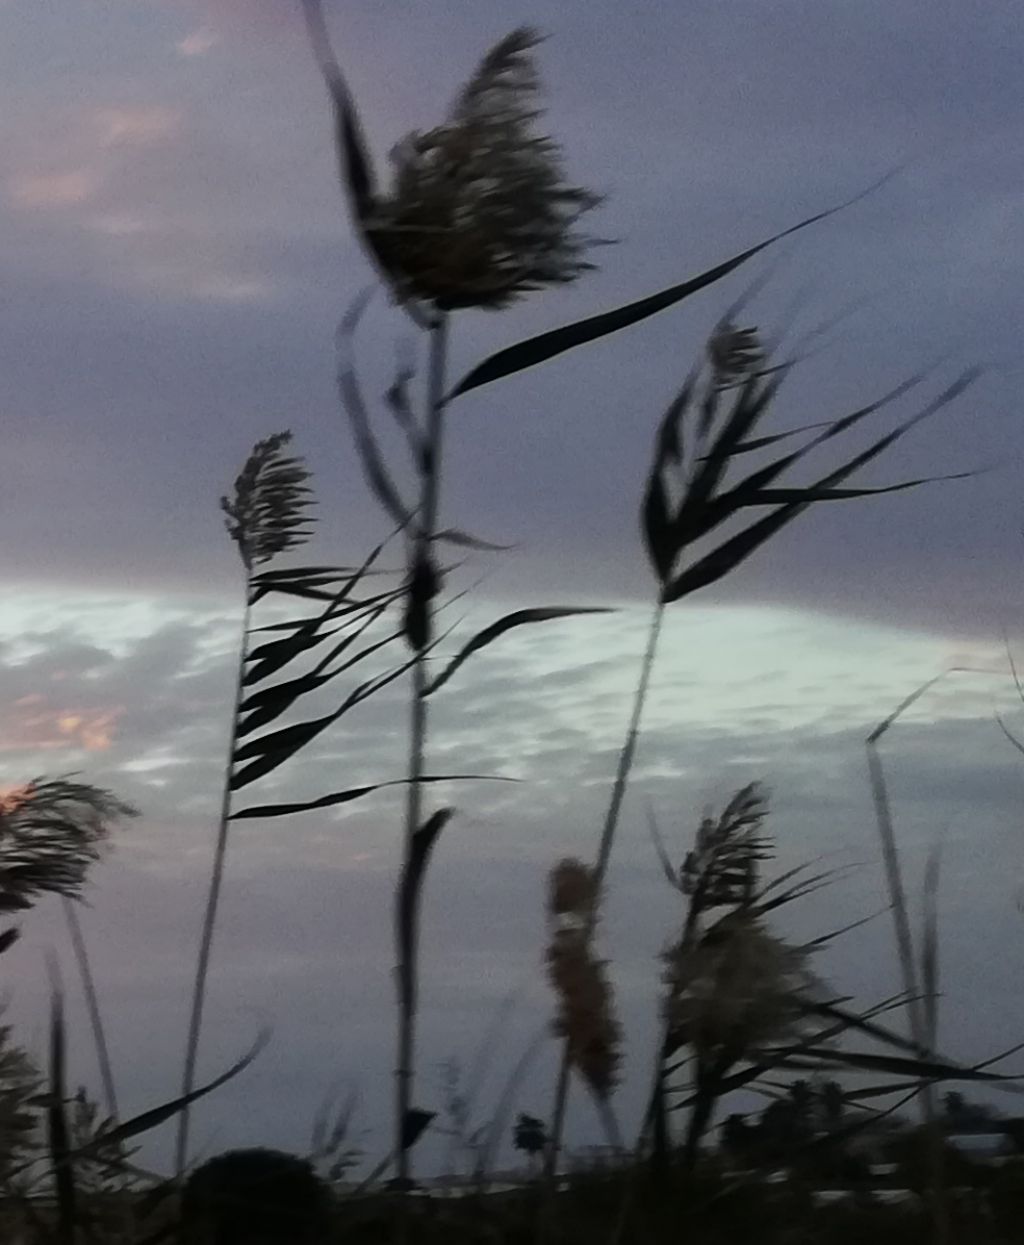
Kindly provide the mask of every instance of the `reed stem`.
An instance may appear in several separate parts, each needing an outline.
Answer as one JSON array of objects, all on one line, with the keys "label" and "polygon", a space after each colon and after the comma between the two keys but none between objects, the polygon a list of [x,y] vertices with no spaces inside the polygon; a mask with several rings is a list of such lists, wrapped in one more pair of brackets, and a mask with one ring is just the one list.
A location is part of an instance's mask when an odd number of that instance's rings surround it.
[{"label": "reed stem", "polygon": [[[396,1100],[395,1141],[399,1187],[407,1189],[412,1173],[411,1148],[403,1142],[414,1099],[416,1021],[418,1005],[419,886],[411,896],[403,918],[401,883],[396,895],[396,944],[398,955],[399,1024],[396,1069]],[[410,570],[424,560],[431,561],[439,505],[445,386],[448,338],[448,317],[442,314],[431,324],[426,419],[420,465],[422,482],[419,515],[411,550]],[[429,726],[426,690],[429,679],[425,646],[416,653],[412,669],[408,777],[403,853],[402,880],[408,875],[413,854],[414,838],[423,821],[422,777],[425,771]],[[407,943],[403,934],[403,919],[410,923]],[[433,614],[433,603],[425,603],[429,620]]]},{"label": "reed stem", "polygon": [[[231,808],[233,761],[243,695],[243,683],[248,647],[248,635],[251,607],[250,581],[246,578],[246,603],[243,616],[234,701],[231,719],[228,753],[212,871],[203,921],[192,1000],[181,1093],[184,1098],[194,1090],[197,1059],[212,947],[224,874]],[[190,1116],[187,1102],[179,1113],[175,1152],[175,1171],[179,1181],[186,1170]]]},{"label": "reed stem", "polygon": [[[655,661],[666,606],[659,600],[653,612],[625,740],[619,756],[615,778],[603,825],[593,872],[594,902],[585,924],[584,933],[588,945],[594,933],[603,885],[638,744],[641,724]],[[569,1043],[567,1038],[563,1046],[553,1113],[550,1141],[545,1157],[544,1178],[547,1189],[545,1200],[549,1207],[552,1200],[565,1123],[571,1074]]]},{"label": "reed stem", "polygon": [[113,1119],[117,1119],[119,1115],[115,1084],[108,1044],[90,959],[78,915],[72,900],[65,896],[62,903],[75,957],[78,967],[93,1035],[108,1114]]}]

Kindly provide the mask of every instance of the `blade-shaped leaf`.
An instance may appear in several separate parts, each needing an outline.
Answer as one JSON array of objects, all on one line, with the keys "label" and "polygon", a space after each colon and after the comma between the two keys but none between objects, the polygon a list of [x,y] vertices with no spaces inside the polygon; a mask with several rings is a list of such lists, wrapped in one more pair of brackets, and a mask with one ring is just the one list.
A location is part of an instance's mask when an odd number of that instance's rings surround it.
[{"label": "blade-shaped leaf", "polygon": [[457,384],[447,397],[449,402],[481,386],[537,365],[562,353],[633,325],[681,301],[720,280],[775,243],[854,204],[888,179],[888,175],[861,193],[843,203],[815,214],[696,276],[643,299],[530,338],[499,351],[476,366]]},{"label": "blade-shaped leaf", "polygon": [[502,544],[486,541],[458,529],[449,528],[438,532],[431,538],[435,541],[445,543],[460,547],[489,552],[504,552],[516,547],[511,544]]},{"label": "blade-shaped leaf", "polygon": [[405,527],[411,520],[414,513],[402,499],[390,475],[373,432],[372,426],[359,383],[354,357],[354,336],[368,300],[368,291],[354,302],[342,322],[338,335],[339,360],[337,381],[342,403],[348,415],[364,475],[368,485],[380,504],[395,522]]},{"label": "blade-shaped leaf", "polygon": [[298,699],[324,685],[399,638],[402,633],[395,631],[364,647],[332,670],[326,667],[359,639],[368,627],[378,620],[383,612],[382,607],[333,649],[314,669],[305,675],[270,686],[252,694],[243,701],[240,710],[245,716],[236,731],[236,739],[241,739],[267,725],[289,709]]},{"label": "blade-shaped leaf", "polygon": [[336,126],[336,141],[342,182],[357,221],[363,223],[373,208],[375,196],[375,176],[357,111],[339,64],[331,48],[319,0],[302,0],[311,44],[334,107]]},{"label": "blade-shaped leaf", "polygon": [[682,572],[662,593],[662,600],[667,603],[677,600],[715,582],[731,571],[786,525],[814,503],[814,494],[831,488],[880,455],[915,425],[936,412],[962,392],[978,374],[973,370],[965,373],[924,409],[904,421],[888,434],[835,470],[799,492],[802,499],[783,503],[769,515],[754,523]]},{"label": "blade-shaped leaf", "polygon": [[[330,807],[350,802],[382,789],[390,787],[408,785],[412,779],[399,779],[354,788],[324,796],[310,801],[252,807],[233,813],[230,819],[235,820],[288,815]],[[518,780],[495,775],[467,774],[421,776],[417,781],[421,783],[434,783],[460,781],[504,781],[513,782]]]},{"label": "blade-shaped leaf", "polygon": [[247,1053],[224,1072],[211,1081],[187,1094],[144,1112],[114,1127],[98,1140],[75,1151],[72,1158],[87,1154],[98,1145],[108,1146],[117,1145],[154,1129],[180,1113],[187,1106],[208,1095],[241,1073],[258,1057],[269,1041],[269,1030],[263,1030]]},{"label": "blade-shaped leaf", "polygon": [[676,551],[673,540],[672,523],[664,478],[665,471],[681,466],[683,454],[683,436],[682,421],[690,401],[697,376],[692,371],[662,417],[657,434],[654,462],[648,478],[642,505],[642,523],[648,555],[661,584],[667,580],[675,563]]},{"label": "blade-shaped leaf", "polygon": [[281,669],[296,657],[322,643],[342,631],[341,626],[331,630],[320,632],[305,631],[286,638],[267,642],[248,654],[246,659],[250,666],[242,681],[244,686],[248,687],[261,681]]},{"label": "blade-shaped leaf", "polygon": [[436,1112],[411,1107],[406,1113],[403,1123],[401,1146],[403,1152],[411,1149],[421,1137],[429,1125],[436,1116]]},{"label": "blade-shaped leaf", "polygon": [[917,1052],[916,1043],[892,1030],[878,1024],[872,1020],[852,1012],[834,1003],[812,1003],[807,1006],[807,1012],[829,1019],[837,1020],[847,1027],[894,1048],[915,1056]]},{"label": "blade-shaped leaf", "polygon": [[607,613],[612,611],[602,607],[548,607],[544,608],[532,608],[513,612],[485,628],[472,638],[449,663],[441,673],[428,684],[424,691],[425,696],[432,694],[445,684],[465,661],[475,653],[509,631],[520,626],[584,614]]},{"label": "blade-shaped leaf", "polygon": [[756,470],[726,492],[716,496],[712,495],[722,479],[733,456],[733,448],[755,426],[772,402],[784,377],[783,372],[759,390],[755,387],[752,394],[745,388],[730,419],[725,424],[692,483],[675,519],[675,540],[677,552],[705,535],[733,515],[750,499],[779,477],[789,468],[826,441],[848,431],[861,421],[902,396],[922,380],[922,375],[915,376],[897,386],[878,399],[826,424],[825,431],[794,451]]},{"label": "blade-shaped leaf", "polygon": [[814,1050],[814,1058],[821,1063],[829,1063],[860,1070],[873,1071],[902,1076],[916,1076],[923,1080],[946,1081],[950,1080],[975,1081],[993,1083],[1020,1081],[1021,1076],[991,1073],[976,1067],[963,1066],[940,1059],[926,1058],[908,1058],[863,1052],[852,1052],[822,1048]]},{"label": "blade-shaped leaf", "polygon": [[251,763],[232,775],[229,786],[232,791],[238,790],[270,772],[315,738],[334,722],[340,714],[334,712],[324,716],[286,727],[251,741],[235,751],[233,762],[237,763],[254,758]]},{"label": "blade-shaped leaf", "polygon": [[972,470],[917,478],[886,486],[832,489],[800,488],[783,488],[762,490],[741,503],[744,507],[781,504],[806,500],[812,502],[853,499],[893,493],[912,489],[928,483],[936,483],[971,478],[977,475],[977,471]]},{"label": "blade-shaped leaf", "polygon": [[415,913],[427,866],[440,833],[454,814],[454,808],[442,808],[437,810],[413,833],[410,853],[402,872],[399,890],[398,928],[401,952],[399,970],[400,988],[408,1006],[413,1007],[413,981],[411,969],[414,950]]}]

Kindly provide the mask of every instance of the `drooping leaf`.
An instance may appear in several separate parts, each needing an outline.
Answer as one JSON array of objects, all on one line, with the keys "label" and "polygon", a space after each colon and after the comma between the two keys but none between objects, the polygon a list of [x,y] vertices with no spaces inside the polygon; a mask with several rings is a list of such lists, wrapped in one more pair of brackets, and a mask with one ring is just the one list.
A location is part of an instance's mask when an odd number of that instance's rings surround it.
[{"label": "drooping leaf", "polygon": [[332,51],[319,0],[302,0],[311,44],[334,107],[336,127],[336,143],[342,184],[357,222],[364,223],[373,209],[376,192],[376,179],[356,107],[338,62]]},{"label": "drooping leaf", "polygon": [[507,632],[520,626],[584,614],[607,613],[612,611],[602,607],[543,607],[516,611],[489,625],[472,638],[448,664],[443,671],[425,687],[424,695],[431,695],[447,682],[463,663],[476,652],[485,647]]},{"label": "drooping leaf", "polygon": [[642,507],[642,523],[648,555],[660,582],[664,583],[670,575],[676,556],[672,529],[673,525],[664,480],[666,471],[680,469],[683,460],[682,421],[690,401],[697,376],[692,371],[666,411],[659,426],[654,461],[646,486]]},{"label": "drooping leaf", "polygon": [[354,336],[372,291],[368,291],[355,300],[344,318],[338,336],[338,387],[343,406],[348,416],[365,478],[374,495],[393,521],[404,527],[411,521],[414,512],[403,500],[386,466],[374,433],[357,375],[354,356]]},{"label": "drooping leaf", "polygon": [[4,953],[17,941],[20,936],[20,929],[17,927],[12,927],[0,933],[0,954]]},{"label": "drooping leaf", "polygon": [[499,351],[476,366],[457,384],[447,397],[449,402],[481,386],[537,365],[562,353],[633,325],[675,304],[720,280],[775,243],[852,205],[883,183],[884,179],[843,203],[816,214],[686,281],[669,287],[649,297],[530,338]]},{"label": "drooping leaf", "polygon": [[407,1005],[413,1007],[413,982],[411,968],[414,952],[413,940],[416,925],[415,916],[424,877],[433,849],[442,830],[454,814],[454,808],[442,808],[437,810],[413,833],[410,853],[403,869],[399,887],[399,905],[398,922],[401,953],[399,967],[400,987]]},{"label": "drooping leaf", "polygon": [[105,1144],[119,1144],[150,1131],[177,1115],[186,1107],[211,1093],[233,1079],[253,1063],[268,1043],[270,1035],[269,1030],[262,1030],[250,1050],[224,1072],[206,1084],[187,1094],[144,1112],[115,1127],[107,1133],[104,1139]]},{"label": "drooping leaf", "polygon": [[246,659],[250,666],[242,679],[243,687],[249,687],[259,682],[281,669],[296,657],[320,644],[340,632],[343,628],[337,627],[329,631],[318,632],[312,631],[303,631],[283,639],[267,642],[248,654]]},{"label": "drooping leaf", "polygon": [[335,721],[339,715],[335,712],[321,717],[279,729],[249,742],[236,749],[233,759],[235,764],[252,759],[250,764],[232,775],[229,789],[236,791],[275,769],[296,752],[314,739]]},{"label": "drooping leaf", "polygon": [[382,607],[341,642],[311,671],[304,675],[269,686],[248,696],[241,704],[240,711],[244,716],[236,730],[236,739],[241,739],[267,725],[289,709],[298,699],[323,686],[399,638],[400,632],[391,632],[380,639],[367,645],[332,669],[327,668],[364,634],[365,630],[380,618],[383,611]]}]

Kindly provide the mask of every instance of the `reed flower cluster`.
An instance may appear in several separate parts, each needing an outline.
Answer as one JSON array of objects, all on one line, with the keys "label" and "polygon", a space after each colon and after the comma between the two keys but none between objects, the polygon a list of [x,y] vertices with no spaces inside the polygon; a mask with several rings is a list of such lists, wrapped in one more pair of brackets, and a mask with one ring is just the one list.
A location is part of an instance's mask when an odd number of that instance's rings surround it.
[{"label": "reed flower cluster", "polygon": [[551,934],[546,960],[549,979],[559,1003],[552,1031],[566,1042],[570,1062],[599,1100],[607,1100],[616,1086],[621,1058],[621,1029],[614,1013],[614,1001],[605,961],[594,956],[592,936],[597,888],[593,871],[576,859],[568,858],[558,862],[549,875],[549,897],[548,912]]}]

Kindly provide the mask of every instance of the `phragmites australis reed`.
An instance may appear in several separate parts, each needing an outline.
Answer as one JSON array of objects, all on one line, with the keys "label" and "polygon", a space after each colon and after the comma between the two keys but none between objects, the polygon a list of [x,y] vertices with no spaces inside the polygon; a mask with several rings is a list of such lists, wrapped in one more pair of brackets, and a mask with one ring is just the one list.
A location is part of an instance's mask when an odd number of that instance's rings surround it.
[{"label": "phragmites australis reed", "polygon": [[[658,588],[629,721],[600,838],[594,872],[598,890],[603,884],[638,743],[643,713],[652,677],[666,607],[716,583],[742,565],[755,552],[815,504],[912,489],[933,479],[961,479],[967,472],[876,487],[846,487],[845,482],[885,452],[909,430],[941,410],[970,384],[976,373],[965,372],[936,397],[859,452],[808,484],[791,484],[786,477],[809,453],[857,427],[863,420],[910,392],[922,379],[916,376],[878,399],[825,424],[822,431],[800,429],[762,434],[761,427],[771,413],[792,362],[772,365],[756,328],[736,326],[737,304],[721,318],[709,338],[704,353],[667,408],[657,431],[654,458],[640,510],[644,542]],[[545,1170],[552,1188],[569,1091],[569,1059],[563,1054],[553,1113],[552,1141]],[[729,475],[758,455],[802,434],[805,443],[759,464],[733,482]],[[724,537],[720,529],[731,521],[740,524]]]},{"label": "phragmites australis reed", "polygon": [[[589,240],[576,230],[581,215],[597,202],[593,195],[563,182],[556,145],[535,133],[537,79],[531,58],[537,39],[531,30],[517,30],[494,48],[458,97],[447,122],[430,130],[417,130],[395,150],[393,189],[381,192],[352,92],[330,44],[320,0],[303,0],[312,47],[332,100],[341,182],[360,238],[390,289],[430,336],[424,419],[391,407],[409,441],[418,482],[418,498],[405,502],[376,443],[350,354],[339,365],[339,389],[369,486],[391,518],[408,533],[405,633],[414,656],[403,877],[408,877],[416,839],[431,821],[423,815],[421,788],[427,739],[426,697],[437,687],[426,678],[426,657],[435,640],[431,619],[443,579],[434,552],[450,529],[438,530],[446,407],[473,391],[640,322],[721,280],[774,243],[856,202],[873,188],[836,207],[817,213],[695,276],[641,299],[504,347],[478,364],[451,388],[447,381],[449,312],[463,308],[500,308],[532,289],[569,282],[586,269]],[[856,424],[866,411],[836,422],[825,435],[727,492],[720,488],[732,457],[775,444],[791,434],[752,435],[770,407],[786,367],[768,368],[755,329],[737,328],[732,312],[723,319],[709,347],[707,373],[699,369],[675,399],[662,425],[644,508],[645,538],[658,580],[658,595],[626,739],[620,758],[594,870],[596,889],[601,888],[629,775],[666,605],[716,581],[815,501],[870,492],[833,488],[931,411],[920,413],[876,446],[810,487],[768,488],[778,475],[812,448]],[[400,884],[396,923],[400,1015],[395,1128],[399,1183],[408,1188],[411,1164],[403,1140],[413,1097],[419,897]],[[683,551],[750,505],[776,508],[687,567],[680,565]],[[550,1177],[557,1162],[570,1065],[563,1056],[546,1170]],[[352,347],[358,312],[345,318],[339,340],[344,352]],[[488,640],[503,632],[511,623],[488,629]],[[955,386],[932,409],[953,397]],[[682,423],[688,427],[684,455]]]},{"label": "phragmites australis reed", "polygon": [[67,776],[53,779],[37,778],[0,797],[0,914],[27,910],[44,894],[55,894],[67,899],[78,898],[90,866],[98,861],[110,828],[120,820],[138,815],[137,810],[110,792]]},{"label": "phragmites australis reed", "polygon": [[[766,912],[809,893],[822,879],[792,875],[788,889],[761,887],[759,866],[771,856],[771,844],[764,831],[768,797],[757,783],[739,789],[718,816],[705,814],[681,868],[674,870],[656,838],[666,875],[685,901],[681,931],[663,954],[665,991],[662,1003],[663,1036],[657,1062],[647,1125],[654,1127],[655,1146],[667,1144],[666,1095],[669,1059],[688,1050],[692,1101],[683,1158],[690,1166],[730,1073],[741,1061],[759,1058],[770,1044],[793,1040],[805,1032],[811,1019],[807,1006],[821,991],[808,966],[811,948],[788,944],[767,927]],[[709,923],[712,912],[726,911]]]},{"label": "phragmites australis reed", "polygon": [[[67,776],[49,779],[41,776],[0,796],[0,913],[24,912],[46,893],[60,897],[82,985],[108,1110],[112,1117],[118,1114],[115,1082],[102,1013],[83,930],[75,907],[90,867],[100,859],[102,848],[111,828],[121,821],[138,815],[138,810],[106,790]],[[0,938],[5,949],[16,936],[17,930],[7,930]]]},{"label": "phragmites australis reed", "polygon": [[458,95],[446,121],[432,128],[410,132],[391,152],[392,180],[389,190],[379,190],[350,96],[329,46],[319,5],[308,0],[305,7],[315,51],[336,99],[343,174],[354,218],[366,246],[399,301],[422,305],[441,312],[470,308],[502,309],[531,291],[572,282],[592,265],[585,257],[594,241],[577,230],[580,217],[599,203],[599,196],[564,181],[560,149],[551,137],[535,132],[540,86],[533,53],[541,37],[529,26],[514,30],[489,50]]},{"label": "phragmites australis reed", "polygon": [[281,432],[257,443],[235,482],[233,495],[222,497],[220,505],[225,514],[228,533],[237,546],[246,572],[307,541],[311,534],[309,509],[313,503],[307,482],[309,474],[300,460],[283,457],[282,452],[291,440],[291,432]]},{"label": "phragmites australis reed", "polygon": [[[235,766],[249,649],[249,628],[251,609],[259,595],[254,584],[256,568],[305,542],[311,534],[309,474],[301,460],[284,454],[292,435],[287,430],[257,442],[235,481],[233,493],[220,499],[228,534],[238,549],[245,576],[245,597],[234,699],[229,732],[229,753],[222,793],[210,879],[200,935],[181,1088],[183,1098],[195,1089],[197,1062],[212,947],[224,875],[235,775]],[[187,1104],[179,1116],[175,1160],[179,1179],[187,1166],[190,1115]]]},{"label": "phragmites australis reed", "polygon": [[[584,256],[592,241],[577,231],[579,218],[598,203],[596,195],[564,182],[558,144],[534,131],[540,85],[532,56],[539,36],[523,27],[491,48],[457,98],[448,119],[442,125],[410,134],[393,152],[394,179],[390,193],[380,192],[353,100],[332,50],[318,0],[305,0],[304,8],[313,47],[334,102],[342,180],[359,235],[398,301],[405,305],[430,338],[423,420],[400,402],[404,382],[391,386],[389,405],[404,427],[411,449],[419,496],[409,505],[402,500],[376,445],[352,363],[339,368],[339,387],[370,487],[391,518],[406,531],[407,563],[404,633],[412,654],[408,781],[402,864],[396,895],[395,926],[399,1017],[396,1068],[395,1148],[400,1188],[411,1181],[410,1120],[424,1114],[414,1103],[420,907],[428,852],[451,810],[426,813],[422,794],[429,736],[427,700],[464,659],[513,627],[560,617],[575,610],[518,610],[475,636],[441,678],[430,680],[427,662],[435,643],[434,616],[444,581],[435,550],[444,539],[479,547],[483,543],[440,528],[450,312],[472,308],[500,309],[534,290],[571,283],[591,266]],[[341,342],[350,344],[359,312],[344,321]]]},{"label": "phragmites australis reed", "polygon": [[[244,574],[245,597],[227,761],[207,901],[201,930],[181,1091],[186,1099],[193,1089],[211,952],[224,873],[230,821],[279,817],[347,803],[365,797],[387,783],[364,784],[307,800],[233,808],[235,794],[273,772],[335,723],[409,669],[406,659],[356,684],[331,711],[280,726],[277,721],[365,661],[380,656],[401,637],[395,630],[378,637],[369,633],[404,596],[400,585],[366,588],[384,544],[379,544],[359,566],[269,566],[277,557],[301,547],[312,536],[314,501],[304,460],[287,453],[292,434],[283,432],[257,442],[236,480],[232,494],[221,501],[229,535],[237,547]],[[253,610],[260,602],[277,598],[313,603],[316,609],[263,627],[250,627]],[[176,1164],[179,1177],[186,1167],[189,1121],[187,1103],[179,1118]],[[315,663],[302,669],[310,653]]]}]

